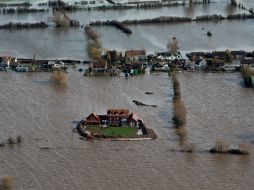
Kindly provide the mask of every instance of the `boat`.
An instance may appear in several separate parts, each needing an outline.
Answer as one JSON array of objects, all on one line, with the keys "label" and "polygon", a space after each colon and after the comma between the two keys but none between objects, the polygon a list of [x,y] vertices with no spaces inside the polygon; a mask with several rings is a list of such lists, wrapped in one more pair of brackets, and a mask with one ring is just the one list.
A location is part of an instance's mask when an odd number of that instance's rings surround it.
[{"label": "boat", "polygon": [[28,72],[29,71],[28,66],[24,65],[19,65],[21,66],[17,66],[16,69],[17,72]]}]

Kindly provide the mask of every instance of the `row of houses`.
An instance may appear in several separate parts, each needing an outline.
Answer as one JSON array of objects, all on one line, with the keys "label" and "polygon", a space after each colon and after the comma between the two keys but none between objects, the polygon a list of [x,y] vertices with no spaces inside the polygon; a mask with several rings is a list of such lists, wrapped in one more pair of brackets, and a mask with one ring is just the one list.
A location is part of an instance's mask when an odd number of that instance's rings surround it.
[{"label": "row of houses", "polygon": [[44,60],[26,59],[18,59],[14,57],[10,56],[1,56],[0,59],[0,70],[5,71],[9,69],[10,69],[18,71],[47,71],[61,68],[62,69],[66,69],[66,66],[64,62],[59,60]]},{"label": "row of houses", "polygon": [[205,52],[192,52],[185,55],[192,61],[200,60],[202,59],[215,61],[225,63],[231,62],[234,60],[238,60],[241,66],[242,65],[249,65],[249,66],[254,64],[254,52],[248,52],[244,51],[240,50],[242,51],[223,51]]},{"label": "row of houses", "polygon": [[168,72],[172,67],[188,70],[201,69],[205,69],[208,71],[237,71],[243,66],[250,66],[254,67],[254,52],[236,51],[225,51],[203,52],[195,52],[187,53],[186,55],[188,59],[183,58],[180,52],[174,53],[168,52],[157,52],[152,55],[146,55],[146,50],[127,50],[124,55],[120,52],[114,51],[107,51],[103,58],[103,62],[92,62],[91,66],[91,70],[95,72],[104,72],[113,65],[117,67],[122,71],[126,73],[130,73],[134,71],[137,73],[144,71],[147,66],[148,61],[152,66],[150,71],[164,71]]},{"label": "row of houses", "polygon": [[101,60],[92,61],[89,67],[89,71],[91,72],[100,73],[105,73],[109,72],[112,67],[116,67],[123,71],[124,72],[132,72],[138,73],[142,71],[146,68],[146,51],[144,50],[127,50],[124,55],[120,52],[114,50],[112,51],[108,51],[103,55]]},{"label": "row of houses", "polygon": [[192,52],[185,55],[189,58],[190,62],[189,65],[200,68],[204,68],[208,71],[219,71],[217,70],[226,71],[239,71],[242,66],[245,66],[254,67],[254,52],[236,51],[216,51],[212,52]]},{"label": "row of houses", "polygon": [[249,52],[241,51],[241,50],[239,51],[222,51],[204,52],[195,52],[187,53],[186,55],[190,60],[201,59],[199,58],[212,59],[218,59],[226,61],[230,61],[232,59],[241,59],[245,56],[249,54],[253,55],[253,53],[251,52],[247,53]]}]

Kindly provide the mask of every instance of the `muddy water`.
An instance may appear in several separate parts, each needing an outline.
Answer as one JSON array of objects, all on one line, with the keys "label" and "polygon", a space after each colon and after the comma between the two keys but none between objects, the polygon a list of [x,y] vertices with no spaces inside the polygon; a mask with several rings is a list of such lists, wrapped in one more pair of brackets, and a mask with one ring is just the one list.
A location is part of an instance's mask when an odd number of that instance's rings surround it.
[{"label": "muddy water", "polygon": [[[167,74],[153,75],[148,74],[126,80],[122,77],[111,78],[107,77],[84,77],[74,69],[69,69],[69,82],[68,89],[53,85],[50,81],[50,74],[46,73],[27,74],[10,72],[6,73],[0,73],[0,111],[1,115],[0,124],[0,137],[2,141],[11,136],[22,135],[24,140],[22,147],[17,146],[0,148],[0,175],[11,175],[15,177],[15,189],[21,190],[38,189],[60,190],[65,189],[186,189],[253,189],[253,156],[217,156],[206,153],[187,154],[169,151],[173,148],[178,148],[178,141],[171,124],[172,108],[171,102],[172,94],[172,86]],[[203,74],[183,73],[178,76],[182,87],[182,95],[188,109],[188,141],[195,143],[199,150],[205,150],[212,147],[217,138],[223,138],[233,147],[243,140],[254,142],[253,117],[251,113],[253,109],[253,90],[241,88],[239,74]],[[72,135],[71,129],[79,119],[94,111],[103,114],[108,107],[118,108],[127,108],[140,114],[150,128],[154,129],[158,135],[158,139],[151,141],[137,142],[83,141],[76,135]],[[158,108],[138,107],[131,102],[134,98],[148,104],[157,104]],[[145,95],[145,91],[153,91],[154,95]],[[40,149],[47,146],[51,149]]]}]

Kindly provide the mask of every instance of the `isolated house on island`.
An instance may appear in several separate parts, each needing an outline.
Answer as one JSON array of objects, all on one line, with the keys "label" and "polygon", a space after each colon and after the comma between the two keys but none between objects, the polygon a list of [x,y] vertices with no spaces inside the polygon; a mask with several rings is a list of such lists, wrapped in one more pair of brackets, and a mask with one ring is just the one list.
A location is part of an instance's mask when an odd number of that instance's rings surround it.
[{"label": "isolated house on island", "polygon": [[99,125],[118,126],[125,126],[127,125],[133,127],[137,127],[142,123],[143,123],[142,119],[136,114],[132,112],[131,114],[128,109],[108,109],[107,111],[107,115],[99,115],[94,112],[84,119],[83,118],[82,124],[87,125]]}]

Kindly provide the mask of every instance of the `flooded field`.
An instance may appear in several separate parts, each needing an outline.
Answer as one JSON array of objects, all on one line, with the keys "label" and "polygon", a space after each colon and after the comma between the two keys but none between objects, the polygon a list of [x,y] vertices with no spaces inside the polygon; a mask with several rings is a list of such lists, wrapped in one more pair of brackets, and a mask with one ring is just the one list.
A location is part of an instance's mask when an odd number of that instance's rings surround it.
[{"label": "flooded field", "polygon": [[[253,90],[242,87],[240,74],[188,73],[179,73],[178,76],[181,86],[182,99],[185,103],[188,112],[187,117],[187,142],[193,143],[197,148],[197,152],[192,154],[180,152],[179,141],[172,124],[172,100],[173,92],[171,80],[166,73],[157,75],[149,74],[142,75],[127,79],[123,77],[85,77],[77,70],[84,65],[77,65],[76,69],[68,68],[68,86],[64,87],[53,84],[51,73],[28,73],[0,72],[0,143],[10,137],[23,136],[24,142],[20,145],[0,147],[0,177],[7,175],[14,176],[14,189],[23,190],[122,189],[167,189],[178,190],[185,189],[234,190],[239,189],[252,190],[254,185],[253,179],[254,162],[253,164],[254,142],[253,113],[254,101]],[[129,36],[111,27],[93,27],[100,35],[102,44],[105,49],[114,49],[123,51],[129,49],[146,49],[148,54],[157,51],[165,51],[168,40],[175,36],[179,41],[181,51],[240,49],[253,50],[254,38],[254,19],[244,21],[202,22],[129,26],[134,33]],[[51,23],[49,28],[45,29],[21,30],[0,30],[0,55],[11,55],[19,57],[54,58],[88,59],[87,50],[87,40],[82,28],[56,29]],[[72,129],[80,119],[94,111],[100,114],[105,113],[107,108],[126,108],[139,114],[144,120],[147,126],[155,131],[158,136],[157,140],[137,142],[98,141],[86,141],[79,139],[78,135],[72,133]],[[194,17],[205,14],[220,14],[225,15],[245,12],[237,8],[229,7],[229,0],[217,1],[210,5],[196,5],[192,7],[181,7],[146,10],[106,11],[83,11],[68,13],[73,19],[77,19],[84,25],[93,20],[112,20],[139,19],[152,18],[160,16],[183,16]],[[232,148],[236,148],[241,142],[245,141],[251,144],[250,156],[224,155],[211,155],[207,151],[214,146],[217,139],[225,140]],[[30,22],[49,21],[52,12],[14,15],[0,15],[0,24],[11,22]],[[148,104],[157,105],[157,107],[138,107],[131,100],[138,100]],[[249,7],[254,7],[253,0],[242,0],[243,4]],[[213,34],[212,38],[208,38],[206,33],[209,29]],[[151,95],[145,95],[147,91],[155,93]]]},{"label": "flooded field", "polygon": [[[146,49],[147,53],[152,53],[156,51],[165,51],[168,41],[175,35],[179,41],[180,49],[184,52],[203,50],[207,51],[222,50],[228,49],[233,50],[237,50],[241,49],[246,50],[252,50],[254,42],[254,35],[252,32],[254,28],[254,20],[247,20],[245,21],[224,21],[217,23],[210,22],[208,23],[197,23],[173,24],[157,24],[156,27],[152,24],[148,25],[130,26],[133,34],[129,36],[112,27],[95,27],[95,30],[100,34],[102,43],[105,49],[115,49],[120,51],[124,51],[130,49]],[[20,30],[18,31],[0,30],[0,37],[1,41],[0,46],[0,54],[4,55],[5,54],[20,57],[26,57],[31,58],[34,54],[38,58],[44,59],[47,58],[68,58],[86,60],[88,59],[87,50],[87,40],[82,29],[56,29],[52,27],[47,29]],[[212,31],[213,37],[209,39],[206,34],[207,30]]]},{"label": "flooded field", "polygon": [[[183,52],[199,50],[214,50],[237,49],[251,50],[254,44],[253,37],[253,24],[254,20],[236,21],[209,22],[170,24],[143,25],[129,26],[134,33],[129,36],[112,27],[95,27],[95,30],[100,34],[104,49],[114,49],[124,51],[128,49],[146,49],[149,54],[155,51],[165,51],[168,40],[173,36],[177,37],[180,43],[180,47]],[[82,28],[62,29],[55,29],[53,25],[50,21],[51,11],[44,13],[16,14],[1,14],[0,24],[5,24],[9,22],[38,22],[43,21],[49,23],[50,27],[46,29],[25,29],[16,31],[14,30],[0,30],[0,55],[4,54],[30,58],[34,55],[38,58],[44,59],[47,58],[57,58],[88,59],[87,50],[87,40]],[[161,9],[152,9],[145,10],[139,9],[108,11],[85,11],[69,12],[68,15],[73,19],[78,20],[81,24],[86,25],[91,21],[100,20],[114,20],[139,19],[154,18],[160,16],[181,16],[194,17],[207,14],[220,14],[224,15],[242,13],[248,12],[237,8],[231,7],[228,1],[224,1],[217,1],[208,5],[200,5],[172,7],[165,7]],[[208,38],[206,34],[209,29],[213,33],[213,38]],[[245,1],[244,4],[253,5],[252,1]]]},{"label": "flooded field", "polygon": [[[46,73],[20,74],[12,72],[0,74],[1,83],[0,108],[1,117],[0,124],[0,137],[2,141],[10,136],[23,135],[24,142],[22,146],[4,147],[0,148],[0,175],[10,175],[15,177],[15,189],[41,189],[158,189],[243,189],[253,189],[253,156],[213,155],[206,153],[199,153],[189,154],[170,151],[175,148],[179,150],[177,137],[171,123],[172,111],[172,90],[171,81],[167,74],[155,75],[148,74],[127,80],[122,77],[84,77],[76,71],[69,69],[69,84],[67,88],[63,88],[53,85],[50,81],[51,75]],[[217,139],[223,139],[233,147],[244,141],[254,144],[254,135],[252,109],[254,105],[253,90],[242,88],[239,74],[212,74],[180,73],[179,78],[182,89],[183,99],[188,110],[188,141],[194,143],[201,152],[210,149]],[[138,112],[144,120],[158,135],[158,140],[137,142],[81,141],[77,135],[72,135],[72,129],[78,120],[93,111],[103,113],[109,107],[122,107]],[[134,98],[149,104],[157,104],[158,108],[144,107],[138,107],[131,102]],[[145,95],[145,91],[153,91],[154,95]]]}]

